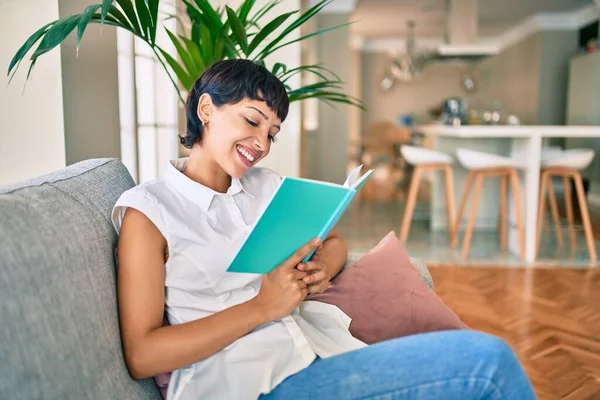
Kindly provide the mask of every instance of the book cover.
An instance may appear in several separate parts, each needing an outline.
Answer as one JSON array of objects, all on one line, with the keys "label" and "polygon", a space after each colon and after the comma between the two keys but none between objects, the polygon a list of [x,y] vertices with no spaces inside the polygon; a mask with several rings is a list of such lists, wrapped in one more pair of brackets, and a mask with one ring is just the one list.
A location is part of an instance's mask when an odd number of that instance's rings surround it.
[{"label": "book cover", "polygon": [[324,239],[335,225],[356,194],[364,184],[371,174],[371,169],[359,179],[357,178],[362,166],[354,170],[343,185],[305,179],[285,177],[262,214],[257,221],[227,271],[266,274],[286,260],[298,249],[312,239],[318,237]]}]

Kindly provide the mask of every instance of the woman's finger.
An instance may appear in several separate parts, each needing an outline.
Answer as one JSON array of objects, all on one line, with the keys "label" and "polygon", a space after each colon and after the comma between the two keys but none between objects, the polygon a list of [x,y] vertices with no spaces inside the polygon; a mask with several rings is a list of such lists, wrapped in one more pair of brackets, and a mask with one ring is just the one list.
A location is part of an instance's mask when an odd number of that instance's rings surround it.
[{"label": "woman's finger", "polygon": [[308,276],[306,272],[305,271],[300,271],[296,270],[292,271],[293,280],[300,280],[307,276]]},{"label": "woman's finger", "polygon": [[322,281],[326,278],[325,272],[321,270],[309,275],[308,275],[302,279],[306,284],[311,284]]},{"label": "woman's finger", "polygon": [[319,283],[311,286],[308,286],[308,292],[309,294],[314,293],[323,293],[329,286],[329,282],[323,281]]},{"label": "woman's finger", "polygon": [[323,264],[318,262],[310,261],[307,262],[298,264],[298,270],[303,271],[307,271],[320,270],[324,268]]}]

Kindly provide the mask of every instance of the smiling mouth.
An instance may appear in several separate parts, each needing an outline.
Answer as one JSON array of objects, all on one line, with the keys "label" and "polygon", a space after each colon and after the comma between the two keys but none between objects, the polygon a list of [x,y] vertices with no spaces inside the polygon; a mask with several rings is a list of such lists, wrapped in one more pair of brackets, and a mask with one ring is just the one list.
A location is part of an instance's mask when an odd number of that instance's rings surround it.
[{"label": "smiling mouth", "polygon": [[236,148],[239,154],[241,154],[249,163],[253,163],[255,159],[255,157],[242,147],[238,145]]}]

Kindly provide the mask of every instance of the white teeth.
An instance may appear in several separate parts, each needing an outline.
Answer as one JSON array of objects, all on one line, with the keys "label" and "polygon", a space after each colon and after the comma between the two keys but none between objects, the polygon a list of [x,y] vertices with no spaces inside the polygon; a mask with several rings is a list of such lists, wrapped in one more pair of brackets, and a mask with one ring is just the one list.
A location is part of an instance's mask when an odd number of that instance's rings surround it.
[{"label": "white teeth", "polygon": [[251,154],[241,147],[237,147],[238,152],[243,155],[251,162],[255,161],[254,160],[254,158]]}]

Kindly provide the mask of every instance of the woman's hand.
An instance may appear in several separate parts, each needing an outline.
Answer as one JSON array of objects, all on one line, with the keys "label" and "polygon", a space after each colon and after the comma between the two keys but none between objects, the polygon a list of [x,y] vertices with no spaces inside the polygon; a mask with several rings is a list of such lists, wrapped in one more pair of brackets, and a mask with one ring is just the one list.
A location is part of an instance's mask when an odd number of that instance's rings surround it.
[{"label": "woman's hand", "polygon": [[329,270],[324,262],[318,260],[314,260],[298,264],[297,269],[302,272],[306,272],[308,275],[301,279],[307,286],[308,292],[309,294],[316,293],[322,293],[328,289],[331,278],[329,275]]},{"label": "woman's hand", "polygon": [[257,296],[251,300],[251,301],[265,317],[268,322],[282,318],[290,314],[305,298],[309,292],[306,283],[302,280],[307,276],[307,272],[299,271],[296,267],[310,252],[321,244],[321,239],[314,239],[301,248],[291,257],[264,277],[261,288]]}]

